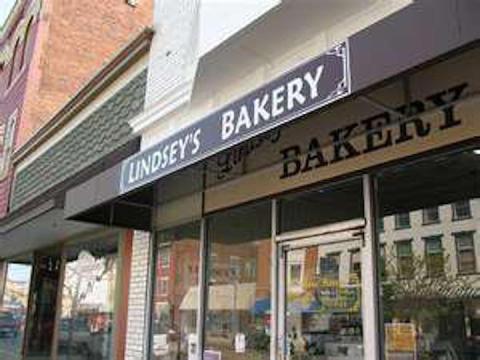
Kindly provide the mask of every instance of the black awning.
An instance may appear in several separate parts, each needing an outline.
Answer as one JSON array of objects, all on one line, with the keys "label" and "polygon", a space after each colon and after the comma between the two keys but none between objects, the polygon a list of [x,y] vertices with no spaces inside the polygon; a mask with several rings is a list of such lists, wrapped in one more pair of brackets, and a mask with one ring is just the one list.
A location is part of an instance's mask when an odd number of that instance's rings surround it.
[{"label": "black awning", "polygon": [[95,176],[89,180],[67,191],[65,198],[64,216],[67,219],[123,227],[141,230],[150,230],[154,196],[153,184],[145,186],[128,194],[121,196],[119,189],[119,181],[121,164],[118,164],[113,167]]}]

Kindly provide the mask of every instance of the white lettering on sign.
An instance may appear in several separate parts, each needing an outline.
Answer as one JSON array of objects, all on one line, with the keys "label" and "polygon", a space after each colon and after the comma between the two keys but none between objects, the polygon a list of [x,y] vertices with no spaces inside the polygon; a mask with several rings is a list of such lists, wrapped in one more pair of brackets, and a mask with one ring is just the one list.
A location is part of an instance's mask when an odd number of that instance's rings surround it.
[{"label": "white lettering on sign", "polygon": [[188,157],[193,156],[199,152],[201,143],[200,139],[201,133],[201,129],[196,129],[196,130],[185,135],[181,138],[176,139],[166,144],[161,148],[153,152],[147,156],[130,163],[128,170],[128,183],[132,183],[149,175],[154,173],[160,169],[164,169],[168,167],[172,166]]},{"label": "white lettering on sign", "polygon": [[324,65],[320,65],[312,72],[306,72],[303,76],[292,79],[285,85],[283,84],[276,87],[269,93],[265,93],[242,105],[237,111],[233,109],[229,109],[221,113],[221,133],[222,141],[228,140],[233,136],[261,125],[262,123],[282,116],[285,112],[293,109],[298,105],[303,105],[307,100],[315,100],[319,95],[319,84],[321,80],[324,68]]}]

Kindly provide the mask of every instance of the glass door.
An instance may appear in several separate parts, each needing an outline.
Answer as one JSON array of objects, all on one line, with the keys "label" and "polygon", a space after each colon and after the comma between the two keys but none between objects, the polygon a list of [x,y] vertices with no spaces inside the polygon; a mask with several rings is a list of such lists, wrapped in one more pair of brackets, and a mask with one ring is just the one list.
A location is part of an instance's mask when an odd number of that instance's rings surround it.
[{"label": "glass door", "polygon": [[361,262],[364,220],[354,220],[338,224],[334,224],[322,229],[303,231],[277,238],[281,259],[280,264],[279,313],[279,336],[283,359],[294,360],[338,360],[342,359],[357,360],[364,359],[363,326],[361,299],[361,290],[362,266]]}]

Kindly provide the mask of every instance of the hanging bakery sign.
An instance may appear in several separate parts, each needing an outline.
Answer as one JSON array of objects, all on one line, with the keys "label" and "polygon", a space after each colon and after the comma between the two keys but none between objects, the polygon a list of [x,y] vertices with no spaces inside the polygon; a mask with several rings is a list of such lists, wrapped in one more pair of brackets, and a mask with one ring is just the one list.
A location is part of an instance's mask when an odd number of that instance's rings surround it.
[{"label": "hanging bakery sign", "polygon": [[120,188],[121,193],[127,192],[222,151],[293,120],[305,114],[324,106],[350,94],[351,89],[349,69],[348,42],[343,42],[329,51],[310,61],[299,66],[264,86],[259,88],[155,145],[123,161]]}]

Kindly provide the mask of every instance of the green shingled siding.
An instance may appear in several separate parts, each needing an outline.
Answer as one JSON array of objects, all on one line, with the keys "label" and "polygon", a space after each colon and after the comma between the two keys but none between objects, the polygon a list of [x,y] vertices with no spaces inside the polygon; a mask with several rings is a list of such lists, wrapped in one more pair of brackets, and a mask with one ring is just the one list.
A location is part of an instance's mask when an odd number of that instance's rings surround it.
[{"label": "green shingled siding", "polygon": [[129,138],[132,130],[127,122],[143,110],[146,85],[146,69],[133,79],[91,114],[79,125],[29,165],[17,173],[13,190],[11,205],[13,209],[18,207],[55,185],[74,175],[120,146]]}]

